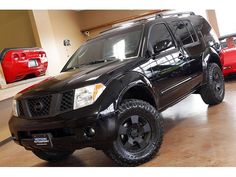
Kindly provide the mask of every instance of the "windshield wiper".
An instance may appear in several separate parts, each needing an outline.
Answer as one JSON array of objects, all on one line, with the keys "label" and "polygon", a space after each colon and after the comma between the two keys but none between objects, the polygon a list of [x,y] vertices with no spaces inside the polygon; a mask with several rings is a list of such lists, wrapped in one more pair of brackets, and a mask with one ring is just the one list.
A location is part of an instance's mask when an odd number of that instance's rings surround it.
[{"label": "windshield wiper", "polygon": [[85,65],[89,65],[101,63],[106,62],[115,61],[119,59],[115,57],[110,57],[110,58],[99,60],[92,61],[87,63],[75,65],[75,66],[65,69],[65,71],[72,70],[73,68],[73,70]]},{"label": "windshield wiper", "polygon": [[99,60],[91,61],[91,62],[84,64],[86,65],[95,64],[107,62],[118,60],[117,58],[113,57],[110,58],[101,60]]}]

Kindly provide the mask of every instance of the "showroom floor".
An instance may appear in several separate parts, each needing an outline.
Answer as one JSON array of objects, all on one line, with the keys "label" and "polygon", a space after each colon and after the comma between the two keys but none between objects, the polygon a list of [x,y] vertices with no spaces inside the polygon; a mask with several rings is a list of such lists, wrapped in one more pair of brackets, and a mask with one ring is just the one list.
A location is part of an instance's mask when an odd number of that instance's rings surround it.
[{"label": "showroom floor", "polygon": [[[151,161],[142,166],[236,166],[236,159],[234,155],[236,152],[236,80],[231,80],[226,83],[226,95],[223,103],[217,106],[209,107],[205,104],[204,104],[199,95],[192,95],[184,100],[180,103],[164,112],[163,116],[165,120],[166,127],[164,141],[159,154]],[[96,151],[92,148],[88,148],[76,151],[69,159],[58,163],[49,163],[41,160],[36,157],[30,152],[10,141],[6,143],[0,143],[0,166],[114,166],[116,165],[100,151]],[[5,127],[1,126],[1,135],[6,135],[9,134],[6,123],[9,118],[10,113],[8,108],[11,104],[11,100],[0,102],[1,113],[4,117],[1,116],[1,125],[5,124]]]}]

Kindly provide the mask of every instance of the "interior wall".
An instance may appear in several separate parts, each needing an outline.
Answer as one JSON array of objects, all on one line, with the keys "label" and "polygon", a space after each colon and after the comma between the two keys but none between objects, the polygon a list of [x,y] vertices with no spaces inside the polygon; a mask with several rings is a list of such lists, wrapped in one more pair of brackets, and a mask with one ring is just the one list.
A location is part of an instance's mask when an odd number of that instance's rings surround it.
[{"label": "interior wall", "polygon": [[39,41],[40,45],[45,51],[47,55],[48,61],[48,65],[47,74],[50,75],[57,75],[60,71],[62,66],[60,57],[59,52],[58,48],[57,50],[56,40],[54,36],[54,32],[52,27],[51,22],[48,11],[46,10],[33,10],[32,12],[33,18],[30,18],[34,21],[32,23],[34,31],[34,32],[38,34],[39,35],[34,35],[39,37],[38,38],[37,40]]},{"label": "interior wall", "polygon": [[[78,13],[77,11],[65,10],[50,10],[49,13],[56,43],[59,53],[61,61],[62,66],[63,65],[67,62],[69,58],[78,48],[85,40],[85,36],[81,33],[81,26],[80,21],[78,18]],[[69,39],[70,41],[71,46],[64,47],[63,42],[66,39]]]},{"label": "interior wall", "polygon": [[[42,48],[46,51],[49,63],[48,70],[48,75],[55,75],[59,74],[62,68],[69,58],[75,51],[85,40],[84,36],[80,30],[80,24],[78,18],[78,12],[74,11],[62,10],[33,10],[32,12],[33,14],[32,23],[35,35],[39,42]],[[62,44],[64,39],[69,39],[71,42],[71,46],[66,47]]]},{"label": "interior wall", "polygon": [[0,32],[0,41],[1,39],[0,46],[0,52],[3,48],[20,47],[35,47],[36,45],[32,29],[30,18],[27,10],[1,10],[0,13],[0,25],[1,23]]}]

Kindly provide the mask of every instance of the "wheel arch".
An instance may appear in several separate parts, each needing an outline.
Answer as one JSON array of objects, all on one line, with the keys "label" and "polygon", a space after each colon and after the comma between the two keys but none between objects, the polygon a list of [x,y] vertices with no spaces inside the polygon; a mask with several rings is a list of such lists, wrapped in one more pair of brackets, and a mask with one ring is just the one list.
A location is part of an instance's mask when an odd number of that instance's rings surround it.
[{"label": "wheel arch", "polygon": [[221,70],[223,70],[223,66],[221,62],[221,60],[219,54],[213,49],[215,48],[209,47],[211,48],[207,48],[209,49],[205,51],[202,58],[202,62],[204,77],[203,83],[206,83],[207,79],[207,69],[210,63],[215,63],[219,66]]},{"label": "wheel arch", "polygon": [[129,86],[124,89],[121,93],[118,100],[117,105],[118,106],[126,99],[137,99],[145,101],[152,105],[153,107],[157,109],[158,107],[158,102],[156,98],[156,96],[154,92],[151,87],[144,83],[145,82],[140,81],[138,82],[134,82],[130,84],[129,85]]},{"label": "wheel arch", "polygon": [[212,48],[208,48],[210,49],[206,51],[203,56],[203,62],[205,62],[205,66],[207,67],[205,67],[206,69],[209,64],[210,63],[216,63],[221,69],[222,71],[223,67],[221,62],[220,55],[213,49],[215,48],[210,47]]}]

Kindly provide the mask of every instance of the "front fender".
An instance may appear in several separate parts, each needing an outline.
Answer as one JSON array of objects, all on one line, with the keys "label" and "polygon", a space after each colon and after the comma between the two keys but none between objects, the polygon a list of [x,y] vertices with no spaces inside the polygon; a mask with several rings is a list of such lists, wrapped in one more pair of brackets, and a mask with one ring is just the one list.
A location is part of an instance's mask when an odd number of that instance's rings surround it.
[{"label": "front fender", "polygon": [[119,77],[110,82],[108,87],[106,89],[106,93],[102,96],[106,99],[103,99],[100,109],[100,112],[106,111],[105,112],[110,111],[111,112],[118,109],[118,108],[121,103],[123,97],[128,90],[136,86],[141,86],[147,90],[153,97],[155,100],[156,107],[158,104],[157,98],[156,96],[151,83],[145,76],[138,72],[132,71],[127,73],[126,74]]}]

